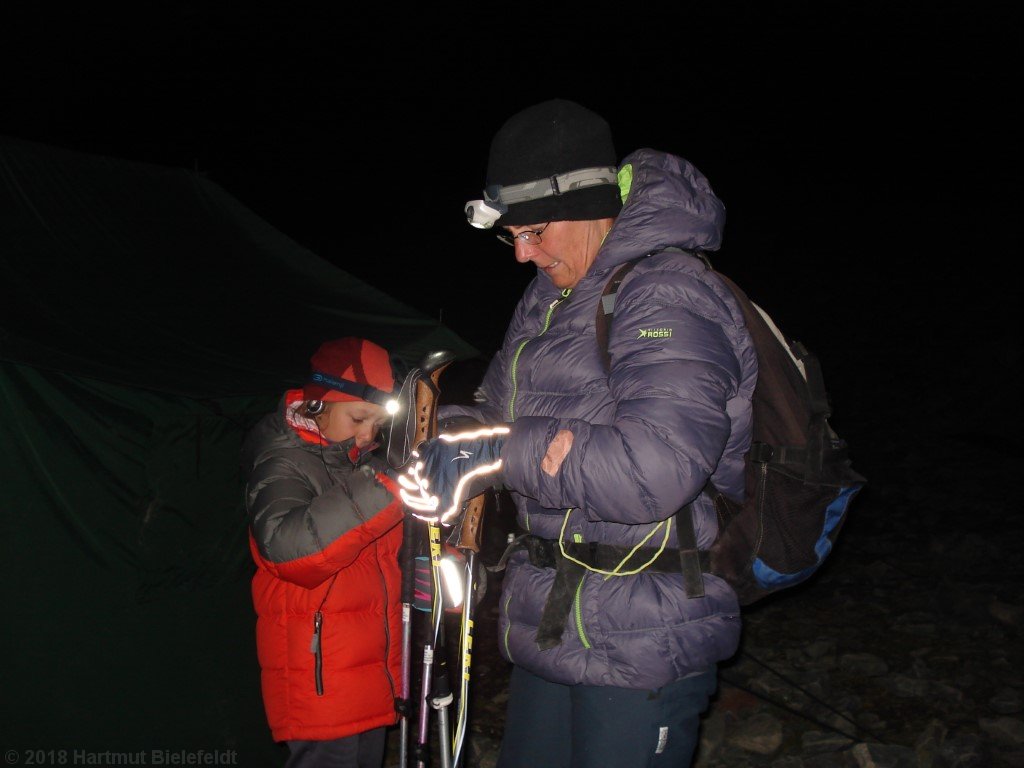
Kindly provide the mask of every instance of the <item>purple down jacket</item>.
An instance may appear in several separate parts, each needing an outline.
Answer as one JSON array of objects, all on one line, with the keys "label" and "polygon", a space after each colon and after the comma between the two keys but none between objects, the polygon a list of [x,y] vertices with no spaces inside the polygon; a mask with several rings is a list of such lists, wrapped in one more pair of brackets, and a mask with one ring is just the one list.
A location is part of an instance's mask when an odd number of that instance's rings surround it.
[{"label": "purple down jacket", "polygon": [[[515,310],[502,346],[488,367],[473,407],[447,406],[439,416],[469,415],[486,424],[512,423],[504,449],[505,484],[516,501],[519,526],[544,539],[646,547],[677,546],[674,512],[698,496],[709,477],[725,493],[743,497],[743,456],[750,443],[752,393],[756,377],[756,353],[731,293],[696,257],[662,248],[717,250],[726,212],[702,174],[683,158],[642,148],[624,159],[620,176],[629,194],[591,269],[566,297],[541,273],[530,283]],[[560,644],[540,650],[535,635],[556,571],[533,565],[523,550],[509,558],[500,600],[500,646],[505,658],[552,682],[652,689],[712,667],[735,653],[740,635],[740,610],[734,593],[724,581],[705,573],[705,597],[687,599],[679,573],[642,571],[628,576],[586,572],[576,587]],[[644,256],[620,286],[609,341],[611,373],[603,369],[594,320],[601,292],[617,265]],[[573,432],[573,446],[554,478],[539,469],[550,440],[562,428]],[[693,509],[699,547],[708,547],[718,532],[715,511],[702,495]]]}]

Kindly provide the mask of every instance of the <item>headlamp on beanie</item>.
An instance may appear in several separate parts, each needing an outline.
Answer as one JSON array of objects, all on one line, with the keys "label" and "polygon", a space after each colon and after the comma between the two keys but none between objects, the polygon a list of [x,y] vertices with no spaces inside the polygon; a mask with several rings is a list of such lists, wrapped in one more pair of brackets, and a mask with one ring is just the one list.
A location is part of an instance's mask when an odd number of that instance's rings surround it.
[{"label": "headlamp on beanie", "polygon": [[504,215],[508,212],[509,205],[541,199],[606,184],[618,186],[617,169],[613,166],[580,169],[544,178],[507,186],[491,185],[484,190],[484,199],[467,201],[465,211],[468,223],[475,228],[489,229]]},{"label": "headlamp on beanie", "polygon": [[362,400],[380,405],[391,415],[397,410],[398,404],[393,393],[395,388],[395,373],[390,356],[384,349],[369,340],[353,337],[347,337],[324,342],[310,360],[311,372],[303,388],[306,401],[347,401]]},{"label": "headlamp on beanie", "polygon": [[363,400],[383,406],[388,413],[393,415],[398,409],[399,405],[392,394],[378,389],[368,384],[363,384],[341,378],[335,377],[320,371],[313,371],[309,378],[311,384],[319,385],[351,396],[356,399]]}]

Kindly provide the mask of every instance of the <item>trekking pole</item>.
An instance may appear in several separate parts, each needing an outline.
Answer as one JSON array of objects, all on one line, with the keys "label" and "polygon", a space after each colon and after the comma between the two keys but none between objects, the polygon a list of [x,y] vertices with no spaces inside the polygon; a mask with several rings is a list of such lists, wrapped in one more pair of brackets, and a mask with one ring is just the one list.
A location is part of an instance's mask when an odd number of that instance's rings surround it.
[{"label": "trekking pole", "polygon": [[[442,768],[449,768],[450,752],[448,733],[447,704],[450,700],[450,691],[446,695],[443,689],[447,684],[447,666],[445,658],[435,659],[437,653],[446,654],[443,645],[443,591],[441,587],[440,561],[441,553],[440,524],[427,522],[430,561],[434,590],[431,615],[432,623],[432,635],[424,645],[417,750],[417,768],[426,768],[429,762],[429,716],[431,708],[437,708],[438,714]],[[415,409],[414,446],[437,435],[437,408],[439,393],[438,381],[442,372],[456,357],[450,351],[439,351],[428,354],[421,365],[423,374],[416,378],[414,404]]]},{"label": "trekking pole", "polygon": [[432,708],[437,711],[439,754],[442,768],[451,768],[451,741],[448,708],[453,700],[447,672],[447,651],[445,639],[444,612],[444,588],[441,567],[442,551],[441,547],[440,524],[427,523],[431,568],[433,576],[433,597],[431,614],[432,626],[431,642],[424,644],[424,659],[420,716],[420,759],[419,768],[427,768],[429,752],[429,713]]},{"label": "trekking pole", "polygon": [[[465,555],[465,566],[461,585],[462,597],[450,601],[453,607],[462,602],[462,618],[459,649],[461,666],[458,722],[455,742],[453,747],[447,713],[453,699],[447,673],[447,652],[445,638],[445,577],[442,570],[441,528],[439,522],[427,521],[427,527],[433,594],[431,605],[431,638],[424,646],[420,704],[417,761],[418,768],[426,768],[429,756],[429,708],[438,712],[439,748],[442,768],[448,768],[459,763],[467,733],[470,671],[472,652],[473,613],[475,592],[476,556],[480,548],[480,533],[485,497],[482,492],[465,504],[459,524],[457,546]],[[439,395],[438,378],[454,357],[449,353],[433,353],[422,367],[430,376],[418,376],[415,385],[415,445],[437,436],[436,408]]]},{"label": "trekking pole", "polygon": [[[411,370],[405,376],[397,397],[401,406],[393,417],[388,439],[387,454],[388,463],[397,472],[402,473],[409,467],[414,447],[436,434],[436,410],[439,391],[437,381],[444,368],[454,360],[455,354],[442,350],[428,353],[424,356],[419,367]],[[411,663],[413,640],[413,613],[416,591],[416,585],[417,528],[408,518],[404,521],[403,540],[400,556],[402,579],[402,647],[400,697],[395,702],[400,718],[400,768],[408,768],[409,727],[413,709],[411,699]],[[423,747],[426,743],[425,736],[420,738],[421,752],[417,756],[418,765],[424,765],[426,757]],[[432,648],[425,648],[425,655],[432,654]]]},{"label": "trekking pole", "polygon": [[[478,532],[483,508],[484,498],[482,494],[471,501],[459,530],[460,537],[458,546],[465,552],[470,547],[460,585],[461,598],[449,597],[450,575],[445,575],[440,526],[432,523],[427,526],[429,543],[433,595],[431,613],[432,638],[424,647],[424,661],[421,684],[419,747],[420,761],[417,768],[425,768],[428,752],[429,728],[428,718],[431,708],[437,712],[439,755],[442,768],[452,768],[458,764],[465,741],[468,707],[469,674],[472,642],[472,601],[474,589],[475,553],[479,548],[479,542],[470,537],[470,531]],[[446,600],[453,607],[462,602],[462,628],[458,650],[462,661],[456,738],[453,743],[448,710],[454,699],[449,679],[445,617]]]},{"label": "trekking pole", "polygon": [[400,702],[398,708],[400,719],[400,733],[399,764],[400,768],[408,768],[409,719],[411,714],[411,686],[412,616],[415,584],[416,527],[404,521],[402,552],[402,645]]},{"label": "trekking pole", "polygon": [[470,676],[472,649],[474,596],[476,589],[475,578],[476,556],[480,549],[480,533],[486,495],[481,494],[469,501],[459,532],[459,539],[454,546],[464,553],[466,558],[464,576],[462,619],[460,627],[460,652],[461,668],[458,704],[458,709],[453,747],[453,768],[459,768],[467,735]]}]

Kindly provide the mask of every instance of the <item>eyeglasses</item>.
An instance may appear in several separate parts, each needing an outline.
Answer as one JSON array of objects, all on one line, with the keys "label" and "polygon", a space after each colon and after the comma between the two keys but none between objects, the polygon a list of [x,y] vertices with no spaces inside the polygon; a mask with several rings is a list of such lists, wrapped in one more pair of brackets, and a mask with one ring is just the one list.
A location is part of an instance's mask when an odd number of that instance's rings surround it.
[{"label": "eyeglasses", "polygon": [[542,234],[551,222],[547,222],[544,226],[537,230],[527,230],[514,234],[507,232],[496,233],[496,237],[502,242],[510,246],[515,246],[515,241],[519,239],[528,244],[534,246],[542,244]]}]

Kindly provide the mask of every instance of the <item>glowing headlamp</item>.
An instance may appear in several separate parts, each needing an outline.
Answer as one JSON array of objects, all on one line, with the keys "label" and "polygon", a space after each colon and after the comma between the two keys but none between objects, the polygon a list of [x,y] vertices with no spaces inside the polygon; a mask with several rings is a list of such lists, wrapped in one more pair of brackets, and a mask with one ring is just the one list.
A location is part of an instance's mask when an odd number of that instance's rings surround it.
[{"label": "glowing headlamp", "polygon": [[483,200],[473,200],[466,203],[465,212],[468,223],[475,228],[488,229],[492,227],[499,218],[507,212],[507,206],[498,202]]},{"label": "glowing headlamp", "polygon": [[484,191],[484,199],[467,201],[464,210],[469,224],[475,228],[489,229],[507,212],[510,205],[562,194],[604,184],[618,185],[617,168],[608,166],[580,169],[544,178],[508,186],[494,185],[487,187]]}]

